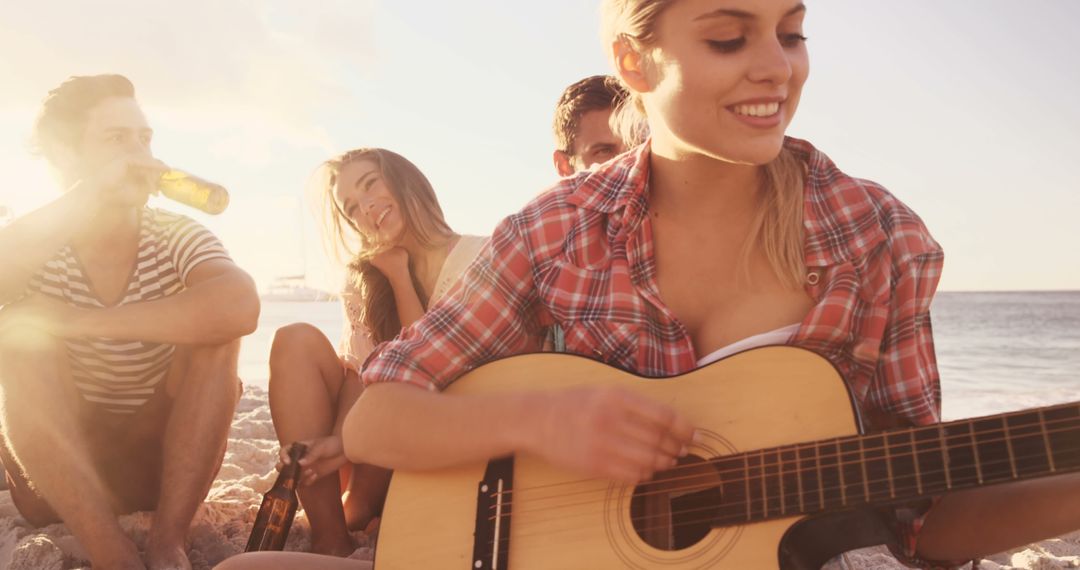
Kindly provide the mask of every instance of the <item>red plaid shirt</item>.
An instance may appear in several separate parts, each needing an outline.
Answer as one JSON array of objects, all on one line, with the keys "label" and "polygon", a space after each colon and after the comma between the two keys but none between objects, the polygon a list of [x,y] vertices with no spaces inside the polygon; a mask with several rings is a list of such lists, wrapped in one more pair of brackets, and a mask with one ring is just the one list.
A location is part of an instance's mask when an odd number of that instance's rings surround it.
[{"label": "red plaid shirt", "polygon": [[[547,329],[555,322],[564,330],[566,351],[597,359],[644,376],[668,377],[694,369],[698,358],[688,333],[659,298],[651,226],[647,211],[650,150],[647,144],[595,170],[564,179],[499,225],[490,241],[454,289],[399,338],[380,346],[366,362],[362,377],[366,384],[395,380],[438,391],[472,369],[499,357],[541,350]],[[816,303],[789,342],[827,357],[847,380],[867,427],[873,430],[938,422],[940,417],[940,391],[928,309],[942,269],[943,253],[914,212],[878,185],[844,175],[827,157],[805,141],[789,138],[784,145],[807,164],[804,217],[806,289]],[[900,532],[910,556],[919,524],[917,517]]]}]

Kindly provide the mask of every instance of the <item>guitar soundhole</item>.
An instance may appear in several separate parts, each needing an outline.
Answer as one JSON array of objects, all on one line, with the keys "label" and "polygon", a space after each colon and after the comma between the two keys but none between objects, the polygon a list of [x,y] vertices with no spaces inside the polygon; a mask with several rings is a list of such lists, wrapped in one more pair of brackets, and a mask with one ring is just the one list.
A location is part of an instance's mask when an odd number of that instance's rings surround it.
[{"label": "guitar soundhole", "polygon": [[673,469],[656,474],[653,479],[636,487],[631,502],[630,511],[633,527],[642,540],[655,548],[670,551],[688,548],[701,541],[710,531],[713,516],[721,502],[721,480],[714,466],[699,457],[692,455],[679,459],[678,465]]}]

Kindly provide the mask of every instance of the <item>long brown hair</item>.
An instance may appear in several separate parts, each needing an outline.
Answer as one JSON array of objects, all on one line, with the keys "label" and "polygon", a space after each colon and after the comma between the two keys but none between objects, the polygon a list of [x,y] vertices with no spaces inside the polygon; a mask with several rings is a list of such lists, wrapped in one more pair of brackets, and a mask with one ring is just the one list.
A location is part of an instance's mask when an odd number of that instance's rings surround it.
[{"label": "long brown hair", "polygon": [[[389,245],[375,242],[374,236],[365,235],[341,209],[334,198],[334,189],[343,166],[354,162],[371,161],[379,171],[388,189],[400,206],[406,230],[422,247],[433,247],[444,243],[452,237],[453,232],[446,222],[430,182],[415,165],[397,153],[379,148],[362,148],[349,151],[326,161],[317,169],[310,190],[318,200],[324,222],[323,235],[328,249],[334,258],[346,266],[350,283],[357,288],[361,296],[360,321],[372,335],[375,342],[390,340],[400,332],[401,325],[392,288],[388,279],[371,263],[371,259]],[[419,299],[424,299],[420,285],[417,281],[410,260],[410,274]]]},{"label": "long brown hair", "polygon": [[[772,270],[785,286],[799,288],[804,281],[805,267],[803,236],[803,192],[805,165],[785,147],[774,160],[762,166],[759,177],[758,199],[760,205],[743,248],[742,271],[744,277],[749,277],[749,257],[756,246],[761,248]],[[648,65],[647,49],[655,45],[658,20],[663,13],[675,0],[602,0],[602,38],[608,50],[619,39],[628,42],[643,54],[643,64]],[[615,111],[612,122],[619,135],[625,139],[639,134],[645,113],[640,94],[627,86],[630,94]]]}]

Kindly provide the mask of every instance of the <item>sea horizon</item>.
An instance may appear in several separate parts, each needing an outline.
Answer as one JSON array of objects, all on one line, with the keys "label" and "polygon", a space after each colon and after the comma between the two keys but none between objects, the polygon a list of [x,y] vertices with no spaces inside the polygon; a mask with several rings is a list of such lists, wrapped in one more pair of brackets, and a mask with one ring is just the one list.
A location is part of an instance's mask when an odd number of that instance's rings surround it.
[{"label": "sea horizon", "polygon": [[[943,419],[950,420],[1080,400],[1076,370],[1080,370],[1080,290],[1039,291],[943,291],[935,298],[931,313],[943,398]],[[257,331],[245,339],[241,351],[240,374],[245,383],[265,389],[269,381],[268,364],[271,341],[277,328],[295,322],[308,322],[320,329],[336,347],[339,343],[343,316],[338,302],[273,302],[265,302]]]}]

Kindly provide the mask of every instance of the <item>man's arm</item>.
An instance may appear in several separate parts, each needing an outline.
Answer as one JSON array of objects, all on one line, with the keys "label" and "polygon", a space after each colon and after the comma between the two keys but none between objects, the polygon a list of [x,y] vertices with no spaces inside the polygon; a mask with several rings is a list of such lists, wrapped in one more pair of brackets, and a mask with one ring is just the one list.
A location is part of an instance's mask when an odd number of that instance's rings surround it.
[{"label": "man's arm", "polygon": [[186,290],[163,299],[95,310],[80,311],[65,336],[98,336],[110,338],[133,339],[173,344],[220,344],[252,333],[257,326],[260,304],[254,281],[248,274],[227,259],[211,259],[198,264],[189,272]]},{"label": "man's arm", "polygon": [[89,228],[94,221],[103,203],[102,194],[122,181],[133,169],[149,172],[159,172],[168,169],[163,163],[149,156],[124,155],[107,162],[73,185],[61,196],[48,204],[0,229],[0,260],[4,261],[0,269],[0,307],[13,302],[23,294],[33,274],[75,236]]},{"label": "man's arm", "polygon": [[97,192],[87,185],[81,184],[48,204],[0,229],[0,259],[4,260],[0,272],[0,305],[11,303],[23,294],[33,274],[52,257],[79,232],[87,227],[98,207]]}]

